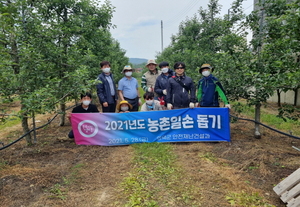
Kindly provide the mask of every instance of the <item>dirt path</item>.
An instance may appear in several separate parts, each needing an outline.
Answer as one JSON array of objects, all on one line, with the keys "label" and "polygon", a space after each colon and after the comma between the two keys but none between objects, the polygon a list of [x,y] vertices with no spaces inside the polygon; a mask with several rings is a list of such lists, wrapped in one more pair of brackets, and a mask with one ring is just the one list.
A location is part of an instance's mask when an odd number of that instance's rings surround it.
[{"label": "dirt path", "polygon": [[[28,148],[24,140],[0,152],[0,194],[1,206],[10,207],[21,206],[25,207],[51,206],[101,206],[124,206],[123,188],[119,185],[132,169],[131,159],[134,152],[131,146],[104,147],[100,146],[78,146],[69,140],[63,142],[57,139],[65,136],[72,127],[68,124],[63,127],[58,127],[58,119],[49,126],[37,132],[39,144]],[[260,140],[253,138],[253,124],[241,121],[230,125],[232,141],[228,143],[171,143],[177,156],[177,164],[183,171],[185,188],[191,188],[195,202],[193,206],[217,207],[224,206],[230,206],[228,198],[241,199],[256,199],[259,194],[259,203],[255,206],[285,206],[271,188],[300,167],[299,157],[300,152],[293,149],[292,146],[300,147],[300,141],[279,135],[267,129],[263,129],[263,136]],[[21,134],[20,128],[13,128],[13,131],[0,131],[1,141],[7,142]],[[164,206],[177,206],[170,202]],[[240,203],[234,206],[245,206]],[[171,191],[163,194],[171,195]]]}]

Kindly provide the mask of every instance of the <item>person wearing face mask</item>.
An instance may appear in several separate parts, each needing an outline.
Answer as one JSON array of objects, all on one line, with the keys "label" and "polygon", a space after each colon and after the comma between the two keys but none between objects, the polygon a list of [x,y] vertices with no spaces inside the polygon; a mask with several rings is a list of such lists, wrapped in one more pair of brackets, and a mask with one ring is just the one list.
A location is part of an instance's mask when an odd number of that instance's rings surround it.
[{"label": "person wearing face mask", "polygon": [[172,109],[189,108],[194,108],[195,106],[196,99],[195,94],[195,88],[193,80],[189,77],[185,75],[185,69],[186,67],[184,62],[176,62],[174,65],[175,75],[168,79],[167,87],[167,93],[166,97],[167,107],[170,111]]},{"label": "person wearing face mask", "polygon": [[154,90],[155,85],[157,77],[161,74],[161,71],[156,68],[157,64],[154,59],[149,59],[147,62],[146,66],[148,69],[148,71],[144,73],[142,77],[141,82],[142,89],[146,92],[154,92],[154,96],[156,100],[158,96]]},{"label": "person wearing face mask", "polygon": [[132,105],[132,109],[129,111],[138,111],[138,109],[141,104],[140,94],[138,88],[138,82],[132,75],[133,70],[130,65],[128,65],[123,68],[122,72],[124,75],[124,77],[118,81],[118,94],[120,98],[121,101],[125,101],[124,100],[128,101],[128,103]]},{"label": "person wearing face mask", "polygon": [[199,70],[199,73],[203,75],[203,78],[199,80],[198,86],[197,97],[200,107],[219,107],[219,97],[221,98],[224,103],[226,107],[230,109],[230,105],[227,98],[225,94],[225,92],[221,84],[217,78],[212,75],[213,69],[210,64],[203,64]]},{"label": "person wearing face mask", "polygon": [[116,87],[114,80],[113,74],[111,73],[110,62],[106,61],[101,61],[100,66],[102,72],[98,77],[97,79],[101,81],[96,87],[97,87],[97,95],[99,99],[100,105],[101,103],[103,113],[109,112],[114,113],[116,109],[117,99],[118,101],[118,95]]},{"label": "person wearing face mask", "polygon": [[167,105],[165,99],[166,101],[167,89],[166,90],[168,79],[175,75],[174,71],[173,70],[169,68],[169,63],[164,61],[159,64],[159,68],[160,68],[162,73],[157,77],[155,85],[154,90],[158,95],[158,99],[161,103],[164,110],[166,109]]},{"label": "person wearing face mask", "polygon": [[131,108],[132,110],[132,105],[127,101],[123,100],[125,101],[121,101],[117,106],[117,110],[120,112],[118,113],[126,113],[130,112]]},{"label": "person wearing face mask", "polygon": [[162,106],[161,106],[159,101],[158,100],[154,100],[154,93],[152,92],[146,92],[143,97],[144,97],[145,102],[141,107],[141,111],[155,111],[162,110]]},{"label": "person wearing face mask", "polygon": [[[91,103],[92,99],[92,95],[91,94],[87,92],[86,94],[81,94],[81,99],[80,102],[82,103],[74,108],[73,107],[72,113],[99,113],[99,111],[96,105],[92,104]],[[71,130],[68,135],[69,138],[74,138],[74,135],[73,130]],[[69,118],[71,121],[70,117],[69,115]]]}]

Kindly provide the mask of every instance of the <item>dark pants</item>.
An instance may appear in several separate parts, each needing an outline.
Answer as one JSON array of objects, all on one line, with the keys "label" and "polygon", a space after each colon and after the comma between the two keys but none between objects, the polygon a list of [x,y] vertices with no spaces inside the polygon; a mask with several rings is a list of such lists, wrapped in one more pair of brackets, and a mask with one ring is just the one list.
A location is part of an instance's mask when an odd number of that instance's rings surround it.
[{"label": "dark pants", "polygon": [[103,102],[102,104],[101,102],[102,108],[103,113],[115,113],[116,109],[116,102],[113,104],[108,104],[108,106],[106,107],[103,106]]},{"label": "dark pants", "polygon": [[125,97],[124,98],[127,102],[128,100],[128,104],[129,102],[132,106],[133,108],[129,111],[138,111],[139,105],[138,104],[139,98],[138,97],[134,99],[129,99]]},{"label": "dark pants", "polygon": [[68,135],[69,138],[74,138],[74,135],[73,130],[71,130]]}]

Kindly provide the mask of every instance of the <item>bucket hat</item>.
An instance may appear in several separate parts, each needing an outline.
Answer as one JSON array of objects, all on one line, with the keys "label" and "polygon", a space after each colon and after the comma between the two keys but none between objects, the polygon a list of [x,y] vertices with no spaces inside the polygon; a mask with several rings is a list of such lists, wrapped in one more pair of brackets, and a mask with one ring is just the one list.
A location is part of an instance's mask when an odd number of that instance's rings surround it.
[{"label": "bucket hat", "polygon": [[125,101],[120,101],[117,106],[116,108],[120,111],[122,103],[123,104],[127,104],[131,110],[132,108],[132,106],[128,101],[124,100]]},{"label": "bucket hat", "polygon": [[158,64],[154,61],[156,60],[150,59],[147,61],[146,67],[147,66],[150,64],[154,64],[156,65]]},{"label": "bucket hat", "polygon": [[126,65],[126,67],[125,65],[121,73],[124,73],[125,70],[133,70],[130,65]]}]

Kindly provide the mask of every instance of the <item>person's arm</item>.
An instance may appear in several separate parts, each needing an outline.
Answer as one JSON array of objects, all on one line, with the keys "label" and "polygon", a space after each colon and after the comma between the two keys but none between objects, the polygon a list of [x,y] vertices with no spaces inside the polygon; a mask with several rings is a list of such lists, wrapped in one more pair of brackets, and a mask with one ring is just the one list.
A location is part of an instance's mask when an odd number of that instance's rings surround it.
[{"label": "person's arm", "polygon": [[120,100],[122,101],[125,100],[123,94],[123,89],[122,91],[123,87],[123,83],[121,82],[122,78],[118,83],[118,93],[117,91]]},{"label": "person's arm", "polygon": [[137,87],[136,91],[137,89],[137,94],[138,98],[141,98],[140,93]]},{"label": "person's arm", "polygon": [[125,100],[123,94],[122,90],[118,90],[118,94],[121,101],[124,101]]},{"label": "person's arm", "polygon": [[[136,91],[137,89],[138,101],[139,106],[143,104],[142,103],[140,93],[138,89],[137,87]],[[138,83],[137,86],[138,88]]]},{"label": "person's arm", "polygon": [[144,91],[147,92],[148,88],[147,85],[147,81],[145,75],[145,73],[142,77],[141,82],[141,86]]},{"label": "person's arm", "polygon": [[216,90],[218,93],[220,97],[224,103],[225,105],[229,104],[229,102],[225,94],[225,92],[220,82],[217,82],[216,85]]},{"label": "person's arm", "polygon": [[191,99],[190,97],[190,102],[194,103],[198,102],[196,100],[196,90],[195,85],[192,79],[191,80],[191,84],[190,95]]},{"label": "person's arm", "polygon": [[197,102],[201,103],[200,102],[202,97],[202,84],[199,80],[197,95]]},{"label": "person's arm", "polygon": [[98,113],[99,113],[99,111],[96,105],[93,104],[92,107],[93,105],[93,112]]},{"label": "person's arm", "polygon": [[154,92],[155,92],[161,96],[163,95],[163,89],[160,88],[160,83],[159,85],[160,81],[159,83],[158,79],[156,79],[155,87],[154,88]]},{"label": "person's arm", "polygon": [[99,99],[100,103],[102,103],[107,102],[106,97],[104,95],[104,89],[105,91],[104,86],[103,80],[101,80],[100,76],[98,76],[98,80],[102,81],[101,82],[97,84],[96,89],[97,87],[97,95]]},{"label": "person's arm", "polygon": [[145,102],[141,107],[140,111],[147,111],[146,108],[147,107]]}]

